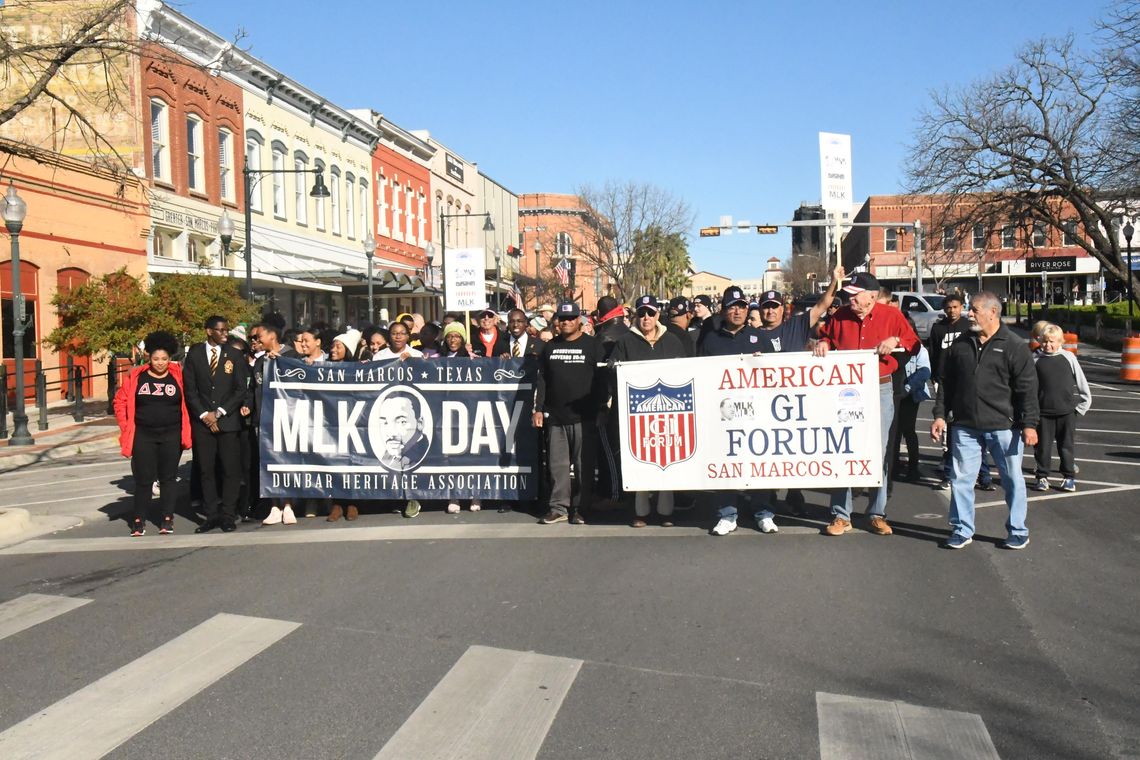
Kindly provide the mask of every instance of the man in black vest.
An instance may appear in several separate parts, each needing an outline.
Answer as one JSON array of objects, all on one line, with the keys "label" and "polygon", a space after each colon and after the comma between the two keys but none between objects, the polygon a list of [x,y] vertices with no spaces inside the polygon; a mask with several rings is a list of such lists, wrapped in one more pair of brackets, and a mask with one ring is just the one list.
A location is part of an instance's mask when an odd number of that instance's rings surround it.
[{"label": "man in black vest", "polygon": [[[242,424],[240,409],[248,403],[250,370],[248,363],[241,353],[226,345],[228,326],[224,316],[211,316],[205,321],[206,340],[188,349],[183,369],[186,399],[191,418],[194,457],[200,464],[203,497],[206,520],[195,530],[202,534],[218,526],[226,533],[235,530],[236,504],[241,484],[239,434]],[[222,482],[221,496],[219,501],[215,464],[219,461],[221,466]]]}]

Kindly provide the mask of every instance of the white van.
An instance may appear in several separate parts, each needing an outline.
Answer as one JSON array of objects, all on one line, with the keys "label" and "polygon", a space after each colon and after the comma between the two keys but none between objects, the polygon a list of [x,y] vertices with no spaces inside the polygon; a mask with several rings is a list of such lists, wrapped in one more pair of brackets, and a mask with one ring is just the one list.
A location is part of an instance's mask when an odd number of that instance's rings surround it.
[{"label": "white van", "polygon": [[944,295],[931,293],[922,293],[899,291],[893,293],[900,298],[900,309],[913,320],[919,338],[924,341],[929,338],[932,326],[943,315]]}]

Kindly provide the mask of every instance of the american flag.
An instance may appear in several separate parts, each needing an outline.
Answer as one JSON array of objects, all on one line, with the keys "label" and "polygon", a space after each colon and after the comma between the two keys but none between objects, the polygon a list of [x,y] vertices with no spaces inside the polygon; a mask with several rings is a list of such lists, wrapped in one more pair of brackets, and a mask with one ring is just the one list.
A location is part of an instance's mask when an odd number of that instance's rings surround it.
[{"label": "american flag", "polygon": [[512,280],[511,285],[510,297],[513,299],[516,308],[521,308],[523,302],[522,295],[517,282]]},{"label": "american flag", "polygon": [[561,285],[565,287],[569,285],[569,280],[570,264],[568,259],[562,258],[554,268],[554,271]]}]

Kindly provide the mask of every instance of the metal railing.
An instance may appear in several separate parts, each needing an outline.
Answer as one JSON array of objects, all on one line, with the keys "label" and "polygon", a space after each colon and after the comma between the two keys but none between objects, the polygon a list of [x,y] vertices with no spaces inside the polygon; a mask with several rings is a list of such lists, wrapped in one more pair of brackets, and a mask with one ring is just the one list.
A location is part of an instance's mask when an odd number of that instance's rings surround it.
[{"label": "metal railing", "polygon": [[[48,430],[48,391],[58,391],[70,404],[72,419],[78,423],[85,421],[84,398],[85,383],[103,377],[107,377],[107,399],[106,414],[114,414],[113,401],[125,373],[129,372],[132,366],[128,357],[115,354],[110,357],[105,372],[89,374],[82,366],[77,365],[72,357],[68,356],[64,368],[45,370],[40,359],[35,360],[32,370],[25,369],[25,387],[34,389],[34,401],[38,413],[37,430],[42,431]],[[9,382],[11,374],[5,366],[0,365],[0,439],[6,439],[9,435],[8,415],[10,411],[9,394],[15,390]],[[58,379],[49,381],[47,375],[58,371],[63,375]]]}]

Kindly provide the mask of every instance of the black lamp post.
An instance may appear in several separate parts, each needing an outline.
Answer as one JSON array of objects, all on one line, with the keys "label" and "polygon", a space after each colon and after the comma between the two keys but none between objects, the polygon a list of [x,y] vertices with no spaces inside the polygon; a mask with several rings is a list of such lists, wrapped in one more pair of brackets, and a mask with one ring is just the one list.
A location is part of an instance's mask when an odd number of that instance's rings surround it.
[{"label": "black lamp post", "polygon": [[540,266],[540,255],[542,248],[540,241],[536,238],[532,246],[535,256],[535,309],[539,307],[539,301],[541,286],[541,282],[539,278]]},{"label": "black lamp post", "polygon": [[312,173],[316,175],[313,186],[309,194],[312,197],[321,199],[330,197],[331,193],[324,183],[322,169],[251,169],[247,166],[242,169],[244,186],[245,250],[245,297],[251,303],[253,302],[251,230],[252,226],[252,198],[253,184],[251,180],[251,175],[262,175],[279,173],[286,174],[303,174]]},{"label": "black lamp post", "polygon": [[446,237],[445,220],[453,218],[467,218],[481,216],[485,216],[485,221],[482,229],[484,233],[489,232],[493,232],[495,228],[492,222],[490,212],[454,214],[445,214],[442,207],[439,214],[440,241],[441,249],[441,269],[446,273]]},{"label": "black lamp post", "polygon": [[19,239],[27,209],[26,204],[16,191],[11,181],[3,204],[3,218],[11,239],[11,271],[13,299],[13,320],[12,331],[14,347],[15,401],[13,415],[13,432],[8,446],[32,445],[34,441],[28,428],[28,418],[25,412],[24,383],[24,340],[26,328],[24,299],[21,288]]},{"label": "black lamp post", "polygon": [[377,246],[377,244],[370,230],[363,242],[364,251],[367,261],[367,296],[368,300],[367,309],[368,325],[374,325],[373,281],[373,259]]},{"label": "black lamp post", "polygon": [[494,250],[494,257],[496,264],[496,279],[495,283],[496,293],[496,309],[501,311],[502,307],[501,276],[501,262],[502,252],[500,247],[497,243]]},{"label": "black lamp post", "polygon": [[1127,278],[1129,306],[1128,335],[1132,336],[1132,325],[1134,306],[1132,262],[1132,238],[1134,233],[1134,229],[1131,222],[1127,222],[1122,229],[1126,244],[1127,258],[1127,270],[1126,274]]}]

